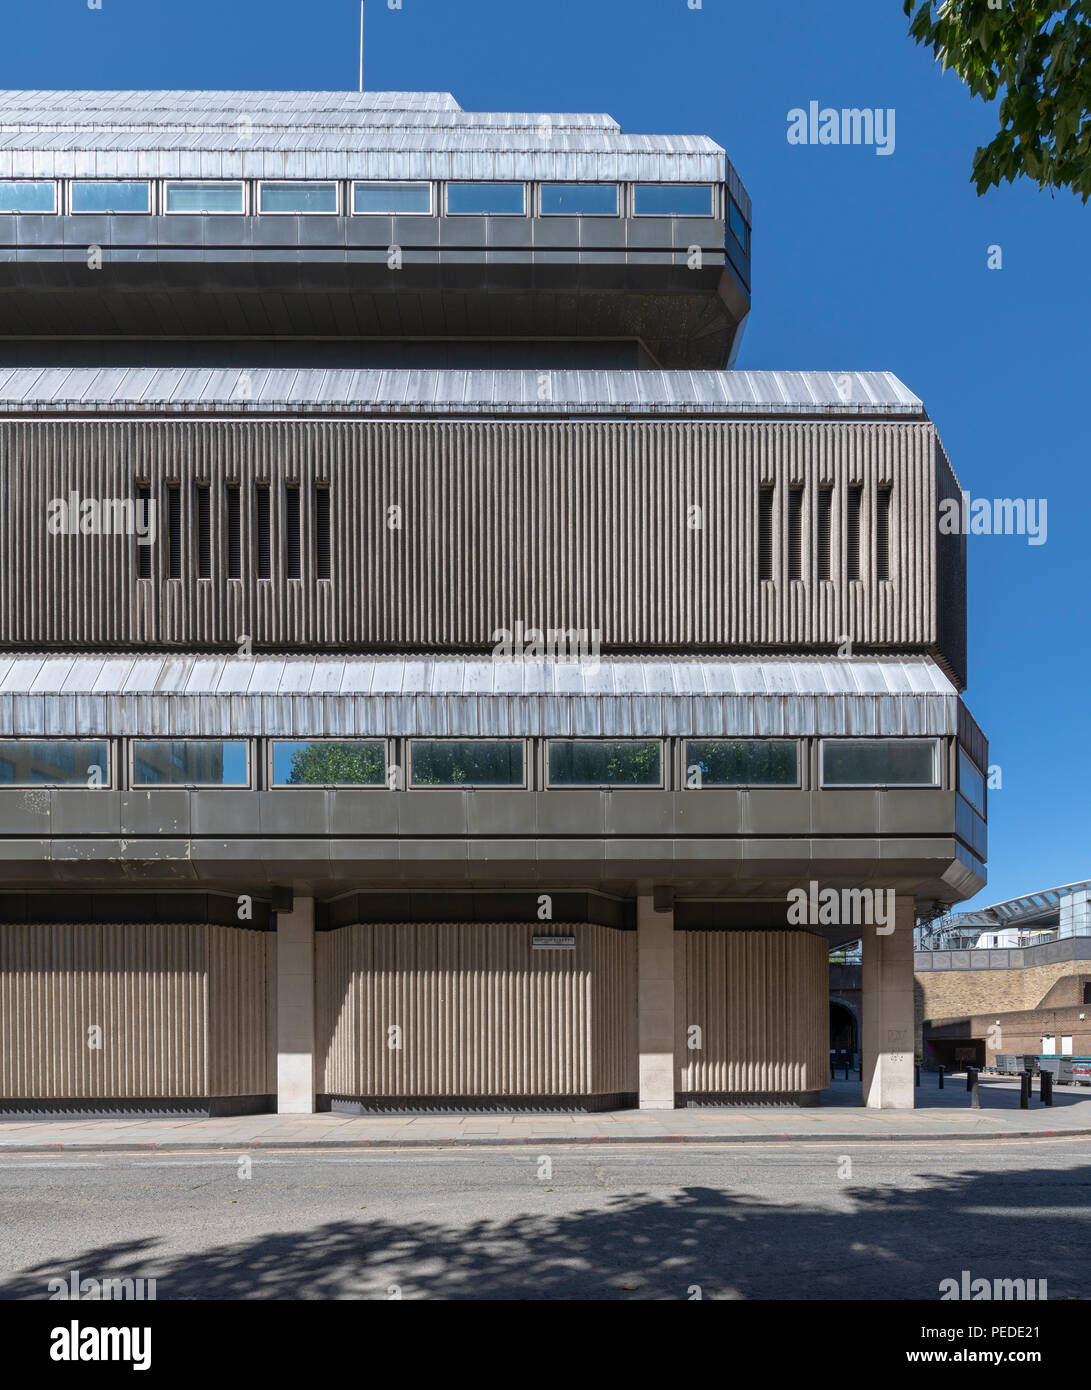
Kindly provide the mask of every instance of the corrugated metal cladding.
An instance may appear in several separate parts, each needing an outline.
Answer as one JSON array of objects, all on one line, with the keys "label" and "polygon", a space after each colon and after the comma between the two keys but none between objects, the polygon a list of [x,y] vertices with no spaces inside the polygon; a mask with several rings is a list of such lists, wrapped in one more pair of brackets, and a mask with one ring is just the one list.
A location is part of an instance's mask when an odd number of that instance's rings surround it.
[{"label": "corrugated metal cladding", "polygon": [[343,92],[275,90],[112,89],[10,89],[0,91],[0,120],[9,121],[25,110],[38,119],[79,121],[80,113],[108,113],[118,120],[127,115],[140,122],[151,124],[178,119],[204,118],[210,111],[242,109],[254,111],[312,114],[319,112],[336,113],[341,119],[350,119],[356,113],[374,114],[384,110],[396,110],[400,113],[423,112],[461,112],[461,108],[449,92]]},{"label": "corrugated metal cladding", "polygon": [[[676,1058],[679,1062],[677,1090],[688,1094],[717,1093],[737,1094],[820,1090],[829,1085],[828,945],[823,938],[800,932],[691,931],[676,933]],[[690,1047],[689,1028],[700,1027],[700,1048]]]},{"label": "corrugated metal cladding", "polygon": [[953,736],[962,726],[963,706],[949,680],[929,660],[744,658],[733,661],[632,658],[589,663],[495,662],[489,659],[358,659],[57,656],[0,657],[0,736],[172,735],[397,736],[407,735],[830,736]]},{"label": "corrugated metal cladding", "polygon": [[[303,422],[8,424],[0,429],[0,471],[10,503],[0,523],[0,616],[5,641],[27,646],[235,647],[244,633],[259,647],[384,650],[492,649],[497,630],[525,627],[598,630],[604,649],[836,647],[846,642],[937,654],[961,680],[962,668],[939,645],[934,428],[928,422],[327,423]],[[47,525],[51,499],[131,497],[142,483],[164,502],[168,487],[180,483],[186,558],[181,579],[169,579],[164,545],[154,547],[153,580],[137,582],[137,546],[130,535],[49,535]],[[212,546],[217,578],[199,582],[193,555],[197,482],[212,487]],[[252,550],[258,484],[272,485],[273,579],[259,580]],[[761,486],[777,487],[773,582],[759,582],[756,519]],[[302,580],[288,581],[284,571],[285,495],[288,484],[302,488]],[[226,579],[226,485],[241,486],[244,545],[242,580]],[[882,486],[892,487],[890,581],[879,581],[873,562],[874,499]],[[319,484],[331,487],[332,578],[316,579],[315,496]],[[802,582],[788,582],[787,496],[793,485],[804,486]],[[819,490],[832,486],[831,583],[815,581]],[[850,582],[846,516],[852,485],[863,485],[860,582]]]},{"label": "corrugated metal cladding", "polygon": [[[263,932],[206,925],[111,925],[87,924],[8,924],[0,932],[0,1098],[185,1098],[268,1094],[265,939]],[[94,1047],[92,1029],[101,1029],[101,1047]]]},{"label": "corrugated metal cladding", "polygon": [[752,214],[750,198],[722,148],[706,136],[627,135],[608,115],[552,113],[466,113],[447,94],[243,93],[9,93],[0,106],[0,177],[71,177],[515,179],[726,182],[748,221]]},{"label": "corrugated metal cladding", "polygon": [[214,415],[429,416],[578,416],[639,418],[660,416],[741,417],[926,418],[922,402],[893,373],[807,371],[440,369],[422,370],[148,367],[0,367],[0,415]]},{"label": "corrugated metal cladding", "polygon": [[316,935],[317,1090],[326,1094],[349,1097],[573,1097],[637,1091],[636,1013],[636,934],[593,925],[549,923],[550,935],[575,936],[575,950],[533,950],[534,927],[526,924],[358,925]]}]

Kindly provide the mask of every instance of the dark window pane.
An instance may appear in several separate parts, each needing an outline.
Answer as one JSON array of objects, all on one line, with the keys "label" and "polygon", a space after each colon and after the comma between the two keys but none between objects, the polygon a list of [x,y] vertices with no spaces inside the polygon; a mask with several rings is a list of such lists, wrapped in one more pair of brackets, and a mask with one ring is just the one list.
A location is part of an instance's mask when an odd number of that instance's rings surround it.
[{"label": "dark window pane", "polygon": [[197,516],[197,573],[199,579],[211,579],[211,493],[208,485],[198,485],[196,490]]},{"label": "dark window pane", "polygon": [[133,785],[161,785],[180,784],[222,786],[244,786],[247,782],[247,745],[245,741],[198,740],[173,741],[165,740],[135,740],[133,744]]},{"label": "dark window pane", "polygon": [[851,486],[848,491],[847,503],[846,546],[846,562],[847,580],[856,582],[861,576],[860,554],[861,530],[862,486]]},{"label": "dark window pane", "polygon": [[762,487],[759,492],[759,524],[758,547],[759,580],[768,581],[773,579],[773,536],[775,491],[770,487]]},{"label": "dark window pane", "polygon": [[168,563],[168,578],[173,580],[182,579],[182,508],[180,486],[170,485],[167,489]]},{"label": "dark window pane", "polygon": [[582,785],[657,786],[661,784],[661,744],[657,741],[624,741],[607,741],[550,742],[548,746],[549,782],[553,786]]},{"label": "dark window pane", "polygon": [[227,578],[232,579],[241,579],[241,555],[242,545],[241,508],[241,491],[239,485],[228,485],[226,489],[227,533]]},{"label": "dark window pane", "polygon": [[891,490],[888,486],[879,489],[877,499],[876,526],[876,576],[879,581],[890,580],[890,532]]},{"label": "dark window pane", "polygon": [[273,746],[273,785],[278,786],[311,785],[351,785],[384,786],[386,778],[385,745],[382,740],[368,741],[333,740],[329,741],[276,741]]},{"label": "dark window pane", "polygon": [[749,251],[749,228],[741,211],[733,199],[728,197],[729,211],[729,224],[733,235],[744,251]]},{"label": "dark window pane", "polygon": [[639,184],[635,186],[634,203],[636,216],[663,216],[712,217],[714,212],[714,188],[710,185]]},{"label": "dark window pane", "polygon": [[789,568],[788,579],[797,581],[802,579],[803,493],[802,488],[794,487],[789,492],[788,564]]},{"label": "dark window pane", "polygon": [[430,183],[357,183],[353,191],[353,211],[357,214],[429,214],[431,210],[431,197],[432,191]]},{"label": "dark window pane", "polygon": [[76,214],[128,213],[148,213],[150,209],[150,185],[146,182],[74,182],[71,186],[71,211]]},{"label": "dark window pane", "polygon": [[[150,529],[151,515],[151,489],[146,485],[138,485],[136,489],[137,517],[138,525],[135,539],[136,563],[137,577],[142,580],[150,580],[152,576],[152,554],[151,543],[142,543],[149,539],[152,533]],[[141,536],[140,531],[143,526],[146,535]]]},{"label": "dark window pane", "polygon": [[298,580],[301,576],[300,493],[299,487],[290,486],[285,489],[285,536],[286,578]]},{"label": "dark window pane", "polygon": [[793,786],[798,784],[798,745],[794,742],[747,740],[698,740],[686,742],[685,765],[685,780],[687,787],[784,785]]},{"label": "dark window pane", "polygon": [[816,558],[817,578],[822,581],[831,580],[832,491],[831,487],[821,487],[818,498],[817,535],[817,551]]},{"label": "dark window pane", "polygon": [[109,752],[107,741],[14,740],[0,742],[0,785],[88,785],[105,786],[109,784]]},{"label": "dark window pane", "polygon": [[522,786],[524,781],[524,754],[522,741],[432,741],[412,740],[411,745],[412,786],[450,786],[467,785]]},{"label": "dark window pane", "polygon": [[525,211],[525,185],[521,183],[448,183],[447,188],[447,212],[452,215],[522,215]]},{"label": "dark window pane", "polygon": [[960,793],[984,816],[986,812],[985,790],[986,786],[985,777],[961,747],[958,751],[958,780]]},{"label": "dark window pane", "polygon": [[936,785],[936,748],[932,740],[837,740],[824,742],[822,746],[823,781],[826,786],[849,785],[885,786],[890,785]]},{"label": "dark window pane", "polygon": [[263,579],[271,579],[271,539],[270,488],[266,485],[259,485],[256,489],[256,533],[257,577]]},{"label": "dark window pane", "polygon": [[543,184],[541,190],[541,215],[597,215],[616,216],[618,212],[618,186],[613,184]]},{"label": "dark window pane", "polygon": [[316,563],[316,577],[321,580],[328,580],[331,576],[330,494],[330,489],[326,487],[317,487],[315,495]]}]

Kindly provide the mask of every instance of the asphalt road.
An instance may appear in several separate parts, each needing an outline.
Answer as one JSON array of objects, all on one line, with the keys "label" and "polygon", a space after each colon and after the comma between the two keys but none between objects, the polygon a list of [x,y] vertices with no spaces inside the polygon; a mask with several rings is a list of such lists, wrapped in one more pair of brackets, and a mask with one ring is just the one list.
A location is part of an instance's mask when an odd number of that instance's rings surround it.
[{"label": "asphalt road", "polygon": [[972,1277],[1047,1279],[1049,1300],[1091,1296],[1091,1140],[1058,1138],[1036,1142],[805,1145],[543,1147],[465,1152],[406,1150],[355,1156],[341,1151],[239,1155],[215,1151],[169,1155],[0,1156],[0,1299],[45,1299],[50,1278],[154,1277],[157,1299],[341,1298],[592,1300],[779,1299],[938,1299],[940,1281],[969,1269]]}]

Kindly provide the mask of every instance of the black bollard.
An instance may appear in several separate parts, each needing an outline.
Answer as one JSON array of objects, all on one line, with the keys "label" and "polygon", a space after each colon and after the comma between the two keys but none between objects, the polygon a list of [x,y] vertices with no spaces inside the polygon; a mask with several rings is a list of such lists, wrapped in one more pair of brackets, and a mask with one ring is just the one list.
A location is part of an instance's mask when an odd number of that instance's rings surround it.
[{"label": "black bollard", "polygon": [[1046,1106],[1052,1106],[1053,1092],[1053,1074],[1043,1070],[1040,1074],[1040,1099],[1042,1104]]},{"label": "black bollard", "polygon": [[942,1064],[938,1068],[938,1089],[944,1089],[944,1068]]},{"label": "black bollard", "polygon": [[1020,1109],[1030,1109],[1031,1085],[1032,1076],[1030,1072],[1025,1071],[1020,1074]]},{"label": "black bollard", "polygon": [[967,1065],[967,1077],[966,1086],[967,1092],[973,1092],[975,1081],[975,1069],[971,1066]]},{"label": "black bollard", "polygon": [[980,1091],[978,1083],[978,1073],[976,1069],[972,1068],[968,1072],[969,1080],[970,1102],[971,1108],[980,1108]]},{"label": "black bollard", "polygon": [[920,1086],[920,1064],[915,1064],[914,1069],[914,1084],[916,1088]]}]

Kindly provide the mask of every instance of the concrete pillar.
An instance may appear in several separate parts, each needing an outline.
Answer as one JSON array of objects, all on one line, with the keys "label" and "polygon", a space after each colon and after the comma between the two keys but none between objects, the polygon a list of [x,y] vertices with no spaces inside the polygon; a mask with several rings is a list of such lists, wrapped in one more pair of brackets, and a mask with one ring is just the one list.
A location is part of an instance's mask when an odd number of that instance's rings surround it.
[{"label": "concrete pillar", "polygon": [[315,1112],[315,1003],[314,900],[310,897],[296,897],[291,913],[278,912],[276,959],[277,981],[277,1113],[305,1114]]},{"label": "concrete pillar", "polygon": [[675,1109],[675,954],[673,906],[664,911],[655,911],[652,893],[641,894],[637,898],[638,1037],[639,1059],[639,1108],[644,1109]]},{"label": "concrete pillar", "polygon": [[913,955],[914,897],[898,895],[895,900],[894,931],[884,934],[890,924],[864,926],[862,944],[862,1033],[863,1095],[867,1108],[912,1109],[915,1105],[914,1078],[914,994]]}]

